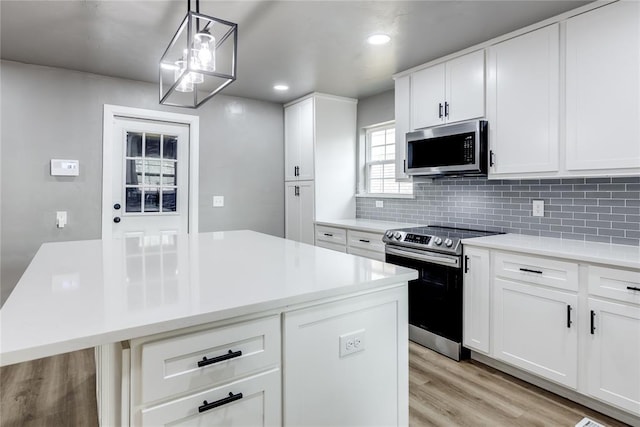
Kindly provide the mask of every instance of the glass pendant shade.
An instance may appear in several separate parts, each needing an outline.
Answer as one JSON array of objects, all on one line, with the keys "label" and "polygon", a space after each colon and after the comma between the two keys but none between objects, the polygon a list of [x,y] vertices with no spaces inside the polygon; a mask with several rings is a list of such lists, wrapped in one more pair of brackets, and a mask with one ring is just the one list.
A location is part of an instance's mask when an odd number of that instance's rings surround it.
[{"label": "glass pendant shade", "polygon": [[[160,79],[160,104],[196,108],[222,90],[236,79],[237,24],[225,21],[193,11],[189,11],[160,60],[159,75]],[[176,65],[172,70],[171,64]]]}]

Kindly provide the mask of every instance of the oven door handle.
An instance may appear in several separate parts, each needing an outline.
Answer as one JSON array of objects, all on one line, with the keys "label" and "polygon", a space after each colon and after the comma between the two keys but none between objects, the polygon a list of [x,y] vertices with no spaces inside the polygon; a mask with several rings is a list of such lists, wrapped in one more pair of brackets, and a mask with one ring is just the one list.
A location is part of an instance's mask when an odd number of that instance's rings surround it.
[{"label": "oven door handle", "polygon": [[398,249],[387,246],[385,252],[388,254],[399,256],[415,260],[433,263],[436,264],[454,267],[460,267],[460,261],[458,257],[449,257],[451,256],[433,254],[419,253],[412,251]]}]

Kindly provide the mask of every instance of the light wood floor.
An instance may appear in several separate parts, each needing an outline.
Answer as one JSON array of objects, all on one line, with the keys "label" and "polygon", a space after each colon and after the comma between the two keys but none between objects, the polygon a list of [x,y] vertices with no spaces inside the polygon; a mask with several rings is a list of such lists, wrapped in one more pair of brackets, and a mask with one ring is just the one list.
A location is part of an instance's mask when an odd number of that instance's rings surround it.
[{"label": "light wood floor", "polygon": [[[608,426],[625,426],[623,424],[569,401],[474,361],[457,362],[410,342],[410,426],[561,426],[572,427],[585,416]],[[93,350],[85,350],[6,367],[0,369],[0,427],[33,426],[74,426],[91,427],[97,425],[97,413],[95,397],[95,374]]]}]

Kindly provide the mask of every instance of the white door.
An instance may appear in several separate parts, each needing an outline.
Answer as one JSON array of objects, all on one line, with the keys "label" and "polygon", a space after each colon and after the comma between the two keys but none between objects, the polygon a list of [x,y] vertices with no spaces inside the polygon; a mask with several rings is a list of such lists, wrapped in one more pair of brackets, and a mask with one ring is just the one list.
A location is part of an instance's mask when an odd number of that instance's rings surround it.
[{"label": "white door", "polygon": [[296,182],[285,182],[285,238],[313,245],[315,240],[314,229],[314,188],[313,181],[300,181]]},{"label": "white door", "polygon": [[298,170],[300,154],[300,147],[298,139],[300,123],[299,122],[300,110],[297,104],[284,108],[284,127],[285,149],[285,181],[294,181],[298,180]]},{"label": "white door", "polygon": [[315,117],[314,98],[310,98],[299,103],[299,125],[298,129],[299,155],[299,165],[298,180],[309,180],[314,179],[314,151]]},{"label": "white door", "polygon": [[169,234],[182,234],[188,232],[189,186],[189,127],[185,125],[117,117],[114,121],[112,148],[112,186],[111,203],[103,208],[112,210],[112,236],[117,238],[135,236]]},{"label": "white door", "polygon": [[489,250],[471,247],[465,248],[464,254],[463,312],[463,343],[465,347],[481,351],[489,355],[490,349],[490,313],[491,297],[490,293]]},{"label": "white door", "polygon": [[620,304],[597,299],[589,298],[590,332],[588,336],[587,367],[587,388],[589,394],[601,400],[632,412],[636,415],[640,415],[640,307],[624,304]]},{"label": "white door", "polygon": [[495,357],[501,360],[576,390],[577,384],[577,367],[575,362],[577,358],[577,295],[541,287],[528,285],[497,278],[494,283],[494,323]]},{"label": "white door", "polygon": [[413,130],[437,125],[444,123],[445,81],[445,64],[441,64],[422,70],[418,71],[411,75],[410,87],[411,109],[411,127]]},{"label": "white door", "polygon": [[454,122],[483,117],[485,113],[485,67],[484,50],[480,50],[452,60],[446,63],[446,93],[445,118],[447,122]]}]

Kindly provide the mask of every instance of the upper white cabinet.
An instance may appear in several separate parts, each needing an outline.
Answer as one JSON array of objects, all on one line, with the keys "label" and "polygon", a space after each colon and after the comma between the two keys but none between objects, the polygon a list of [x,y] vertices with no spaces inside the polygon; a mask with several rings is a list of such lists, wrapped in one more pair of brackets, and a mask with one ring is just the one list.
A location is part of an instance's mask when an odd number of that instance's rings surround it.
[{"label": "upper white cabinet", "polygon": [[291,105],[285,108],[285,181],[310,180],[314,178],[314,102],[313,98],[308,98],[300,102]]},{"label": "upper white cabinet", "polygon": [[412,130],[448,123],[483,117],[485,112],[485,73],[484,50],[480,50],[422,70],[411,74],[410,95],[410,113],[411,121],[410,126]]},{"label": "upper white cabinet", "polygon": [[583,174],[640,174],[640,1],[620,1],[574,17],[566,21],[566,166],[568,171]]},{"label": "upper white cabinet", "polygon": [[557,173],[559,165],[559,101],[560,57],[559,24],[555,24],[491,46],[488,51],[487,108],[487,117],[489,124],[489,142],[492,159],[489,173],[491,177],[513,174],[548,172]]},{"label": "upper white cabinet", "polygon": [[397,77],[395,83],[395,136],[396,140],[395,155],[395,176],[396,180],[407,180],[411,177],[406,174],[406,142],[405,144],[406,133],[411,132],[410,115],[410,104],[411,76]]},{"label": "upper white cabinet", "polygon": [[314,93],[285,105],[285,182],[286,199],[285,208],[285,234],[287,238],[314,244],[314,220],[319,219],[347,219],[355,217],[356,165],[356,112],[357,100]]}]

